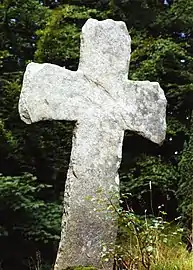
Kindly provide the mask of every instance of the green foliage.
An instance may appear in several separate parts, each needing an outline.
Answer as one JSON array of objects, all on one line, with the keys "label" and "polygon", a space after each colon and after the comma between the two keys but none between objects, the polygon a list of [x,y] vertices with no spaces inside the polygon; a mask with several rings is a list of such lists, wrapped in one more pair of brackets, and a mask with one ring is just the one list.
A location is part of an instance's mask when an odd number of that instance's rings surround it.
[{"label": "green foliage", "polygon": [[3,66],[3,59],[8,58],[10,55],[8,51],[6,50],[2,51],[0,51],[0,68],[4,67]]},{"label": "green foliage", "polygon": [[130,194],[131,199],[129,202],[130,206],[132,207],[140,213],[142,213],[147,209],[149,214],[157,214],[159,205],[164,205],[165,210],[169,213],[169,218],[174,218],[176,213],[175,212],[176,203],[175,200],[175,194],[178,184],[179,173],[173,165],[163,161],[158,157],[153,157],[144,155],[140,155],[133,164],[122,171],[120,176],[121,178],[121,191],[125,194]]},{"label": "green foliage", "polygon": [[77,66],[79,57],[80,41],[80,35],[81,29],[87,19],[93,17],[91,18],[103,19],[106,17],[106,13],[102,13],[96,10],[82,7],[66,5],[62,8],[60,8],[53,11],[52,15],[46,25],[45,29],[39,30],[37,33],[39,39],[35,56],[36,61],[41,62],[47,62],[64,66],[74,70]]},{"label": "green foliage", "polygon": [[190,234],[192,230],[193,220],[192,222],[193,212],[193,194],[192,190],[193,184],[193,176],[192,178],[193,172],[192,164],[193,160],[193,120],[191,116],[191,118],[189,132],[190,136],[188,141],[185,145],[183,153],[182,158],[179,164],[180,176],[181,176],[178,187],[177,195],[179,202],[179,211],[183,213],[184,221],[189,231],[188,233]]},{"label": "green foliage", "polygon": [[[170,191],[174,191],[177,184],[175,182],[178,176],[178,172],[175,167],[170,164],[163,161],[158,157],[149,157],[145,155],[141,155],[143,156],[138,157],[136,161],[135,166],[134,168],[130,168],[128,174],[128,178],[131,180],[127,183],[124,184],[128,186],[128,190],[126,189],[127,192],[132,189],[143,187],[146,188],[146,191],[149,191],[149,182],[151,181],[152,186],[157,187],[161,186],[164,193],[170,190]],[[126,176],[123,176],[123,180],[124,178]]]},{"label": "green foliage", "polygon": [[33,55],[35,50],[35,38],[36,40],[35,31],[44,25],[46,18],[47,10],[43,7],[35,0],[30,1],[18,0],[4,0],[0,6],[0,16],[1,20],[0,27],[0,50],[7,51],[6,56],[4,53],[3,71],[15,71],[19,69],[24,69],[25,61],[33,59]]},{"label": "green foliage", "polygon": [[[0,225],[1,250],[11,250],[10,245],[10,240],[13,242],[18,242],[17,251],[20,252],[21,261],[25,259],[25,257],[30,257],[37,252],[38,248],[42,248],[42,244],[49,249],[57,248],[57,246],[60,234],[60,223],[62,211],[61,205],[52,202],[46,201],[43,198],[45,193],[49,194],[49,190],[53,187],[45,184],[38,184],[36,177],[29,174],[25,174],[22,176],[0,176],[0,203],[1,227]],[[0,259],[2,261],[9,255],[5,252],[1,252]]]},{"label": "green foliage", "polygon": [[9,176],[0,176],[0,206],[1,217],[4,221],[5,231],[2,233],[9,235],[13,231],[19,233],[23,233],[27,240],[33,238],[36,242],[41,241],[45,242],[58,240],[60,232],[59,223],[60,225],[61,211],[61,207],[57,204],[52,203],[44,201],[41,197],[41,193],[48,189],[53,187],[45,184],[38,184],[35,177],[29,174],[24,174],[26,175],[13,177]]}]

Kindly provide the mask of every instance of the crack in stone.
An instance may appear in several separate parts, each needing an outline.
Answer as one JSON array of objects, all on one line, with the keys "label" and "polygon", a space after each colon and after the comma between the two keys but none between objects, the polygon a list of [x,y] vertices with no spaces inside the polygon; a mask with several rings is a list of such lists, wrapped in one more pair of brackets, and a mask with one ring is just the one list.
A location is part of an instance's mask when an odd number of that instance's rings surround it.
[{"label": "crack in stone", "polygon": [[73,168],[72,167],[72,172],[76,179],[77,178],[78,180],[78,177]]},{"label": "crack in stone", "polygon": [[[89,83],[94,83],[97,87],[101,87],[110,97],[116,104],[116,102],[115,98],[112,97],[112,96],[106,88],[99,82],[87,77],[84,73],[83,75]],[[122,114],[121,112],[120,114],[122,119],[126,126],[128,126],[128,125],[123,115]],[[121,105],[121,107],[126,114],[128,114],[128,113]],[[137,89],[137,84],[136,87]]]},{"label": "crack in stone", "polygon": [[89,80],[88,81],[93,83],[97,86],[102,88],[111,98],[112,99],[115,101],[115,100],[109,92],[100,82],[96,81],[92,80],[94,79],[89,78],[84,74],[83,76],[87,79],[85,80]]}]

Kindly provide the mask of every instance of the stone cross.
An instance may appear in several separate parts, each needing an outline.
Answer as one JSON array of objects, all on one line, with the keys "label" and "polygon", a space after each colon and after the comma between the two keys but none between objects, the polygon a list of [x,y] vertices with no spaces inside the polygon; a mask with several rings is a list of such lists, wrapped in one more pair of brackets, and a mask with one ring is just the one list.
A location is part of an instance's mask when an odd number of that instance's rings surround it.
[{"label": "stone cross", "polygon": [[166,110],[166,100],[163,92],[158,83],[146,81],[128,81],[128,73],[130,57],[130,47],[131,41],[125,23],[111,20],[99,21],[90,18],[82,28],[80,56],[79,68],[76,72],[51,64],[44,64],[30,63],[25,72],[19,104],[19,110],[22,120],[28,124],[44,120],[69,120],[76,121],[76,127],[74,131],[70,161],[65,188],[64,203],[64,212],[62,220],[62,232],[54,270],[63,270],[70,266],[94,266],[100,269],[112,269],[112,262],[102,262],[101,253],[104,245],[109,246],[115,243],[117,228],[116,219],[109,209],[112,202],[112,191],[118,194],[119,189],[117,188],[119,184],[118,169],[120,165],[122,154],[122,144],[125,130],[134,131],[156,143],[160,143],[164,140],[166,128],[165,116]]}]

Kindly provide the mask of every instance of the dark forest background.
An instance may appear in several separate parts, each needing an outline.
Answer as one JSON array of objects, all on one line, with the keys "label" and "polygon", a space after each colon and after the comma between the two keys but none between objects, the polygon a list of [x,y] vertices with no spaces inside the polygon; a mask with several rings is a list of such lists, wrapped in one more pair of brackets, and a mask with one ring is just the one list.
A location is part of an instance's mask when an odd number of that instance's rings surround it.
[{"label": "dark forest background", "polygon": [[49,269],[54,262],[60,237],[60,228],[63,194],[71,147],[71,142],[74,123],[68,122],[42,122],[28,126],[21,121],[18,112],[18,102],[21,89],[22,79],[26,66],[30,61],[55,63],[72,70],[77,70],[79,58],[79,39],[82,26],[88,18],[122,20],[126,23],[132,39],[132,54],[130,68],[129,79],[158,81],[163,89],[168,100],[167,113],[167,135],[163,144],[158,146],[129,131],[125,133],[122,164],[120,169],[121,187],[122,192],[131,194],[127,202],[135,213],[143,215],[146,210],[148,214],[152,214],[150,195],[150,181],[152,186],[152,193],[153,211],[156,216],[159,206],[167,213],[166,219],[171,221],[178,217],[187,234],[191,231],[193,202],[192,198],[193,184],[193,64],[193,0],[123,0],[115,1],[101,0],[95,1],[89,0],[75,1],[49,0],[45,1],[31,0],[0,0],[0,7],[0,185],[0,268],[6,270],[16,269],[21,270],[29,269],[29,264],[33,265],[39,255],[43,263],[43,269]]}]

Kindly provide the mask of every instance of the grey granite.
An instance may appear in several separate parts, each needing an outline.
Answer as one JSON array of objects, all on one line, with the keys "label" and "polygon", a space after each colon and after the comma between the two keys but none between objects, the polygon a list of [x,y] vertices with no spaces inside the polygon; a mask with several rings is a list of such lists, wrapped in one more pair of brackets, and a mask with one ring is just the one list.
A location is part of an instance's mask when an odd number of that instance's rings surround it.
[{"label": "grey granite", "polygon": [[67,266],[91,265],[101,269],[112,269],[112,260],[101,262],[102,247],[105,243],[109,247],[114,246],[117,230],[117,221],[115,213],[109,207],[111,201],[116,205],[119,192],[119,181],[118,172],[122,155],[122,144],[125,130],[133,131],[158,144],[164,140],[166,129],[166,100],[163,92],[158,83],[146,81],[128,81],[128,75],[131,41],[125,23],[111,20],[99,21],[89,18],[82,29],[79,69],[75,72],[52,64],[44,64],[30,63],[25,72],[19,104],[19,110],[22,120],[28,124],[44,120],[71,120],[76,121],[76,127],[74,131],[72,149],[64,196],[64,212],[62,220],[62,232],[54,270],[64,270]]}]

